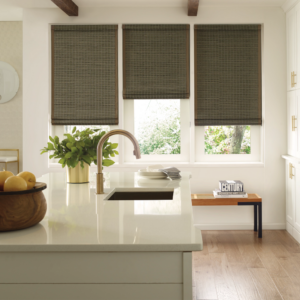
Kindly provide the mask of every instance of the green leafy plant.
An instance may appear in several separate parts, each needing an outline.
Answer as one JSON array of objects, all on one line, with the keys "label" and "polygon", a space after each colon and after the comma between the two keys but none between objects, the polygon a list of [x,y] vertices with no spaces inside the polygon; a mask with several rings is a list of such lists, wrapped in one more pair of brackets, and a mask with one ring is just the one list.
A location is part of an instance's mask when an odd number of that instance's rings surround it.
[{"label": "green leafy plant", "polygon": [[[99,129],[92,129],[88,128],[82,131],[76,130],[76,127],[74,127],[71,134],[64,134],[66,138],[60,142],[57,136],[53,137],[49,136],[48,146],[41,149],[41,154],[54,151],[49,157],[51,159],[53,158],[58,159],[63,168],[66,166],[70,168],[75,168],[80,161],[80,163],[82,168],[84,168],[84,162],[90,165],[93,161],[96,166],[97,164],[97,147],[98,143],[102,137],[106,132]],[[119,154],[117,150],[118,144],[105,141],[103,148],[103,155],[102,166],[108,167],[114,164],[115,162],[109,158],[114,157]]]}]

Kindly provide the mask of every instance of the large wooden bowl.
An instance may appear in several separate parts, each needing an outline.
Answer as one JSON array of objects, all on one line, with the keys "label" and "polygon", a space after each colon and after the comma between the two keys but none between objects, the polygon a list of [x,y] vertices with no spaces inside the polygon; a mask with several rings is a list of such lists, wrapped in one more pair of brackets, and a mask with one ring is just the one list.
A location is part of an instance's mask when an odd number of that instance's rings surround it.
[{"label": "large wooden bowl", "polygon": [[39,223],[44,217],[46,213],[47,209],[47,205],[46,200],[42,191],[48,187],[45,183],[36,183],[35,187],[30,190],[21,191],[17,192],[0,192],[0,232],[6,231],[10,231],[24,229],[33,226]]}]

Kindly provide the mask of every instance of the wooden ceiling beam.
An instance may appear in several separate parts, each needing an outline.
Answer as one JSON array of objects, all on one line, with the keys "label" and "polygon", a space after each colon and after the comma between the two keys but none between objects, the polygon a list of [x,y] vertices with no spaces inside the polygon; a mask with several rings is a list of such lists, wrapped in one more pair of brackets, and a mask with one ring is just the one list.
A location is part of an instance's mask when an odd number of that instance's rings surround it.
[{"label": "wooden ceiling beam", "polygon": [[69,16],[78,16],[78,6],[71,0],[50,0],[55,4],[63,11]]},{"label": "wooden ceiling beam", "polygon": [[188,16],[197,16],[199,3],[199,0],[188,0]]}]

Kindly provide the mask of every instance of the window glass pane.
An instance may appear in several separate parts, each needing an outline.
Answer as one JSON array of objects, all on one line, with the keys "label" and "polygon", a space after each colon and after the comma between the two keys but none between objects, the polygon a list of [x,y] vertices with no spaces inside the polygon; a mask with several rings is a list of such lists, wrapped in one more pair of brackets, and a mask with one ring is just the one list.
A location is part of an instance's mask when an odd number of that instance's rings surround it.
[{"label": "window glass pane", "polygon": [[251,126],[238,125],[240,126],[205,126],[205,154],[251,154],[251,135],[250,137],[251,130]]},{"label": "window glass pane", "polygon": [[141,154],[180,154],[180,100],[134,100],[134,133],[139,143],[141,151]]}]

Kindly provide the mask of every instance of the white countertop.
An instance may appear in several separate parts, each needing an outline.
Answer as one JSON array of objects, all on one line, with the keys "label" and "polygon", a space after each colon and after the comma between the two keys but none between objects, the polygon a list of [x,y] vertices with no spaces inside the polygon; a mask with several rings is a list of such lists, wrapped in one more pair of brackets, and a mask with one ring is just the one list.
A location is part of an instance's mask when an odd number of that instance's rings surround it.
[{"label": "white countertop", "polygon": [[[183,179],[172,181],[168,179],[158,180],[146,180],[139,177],[137,173],[119,172],[105,173],[105,195],[95,195],[95,173],[90,176],[90,184],[66,184],[66,173],[62,173],[51,173],[43,176],[37,180],[46,183],[48,187],[43,191],[47,200],[48,210],[44,219],[40,224],[28,229],[12,232],[6,232],[0,233],[0,252],[13,251],[196,251],[202,249],[202,240],[200,231],[194,228],[190,190],[189,173],[181,173]],[[174,188],[173,200],[140,200],[108,201],[103,199],[115,188]]]}]

